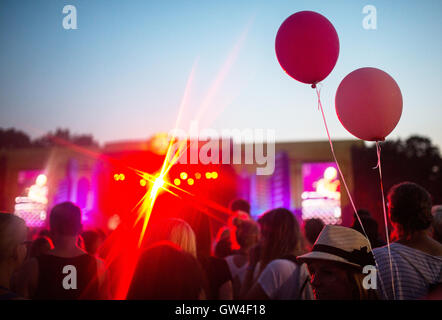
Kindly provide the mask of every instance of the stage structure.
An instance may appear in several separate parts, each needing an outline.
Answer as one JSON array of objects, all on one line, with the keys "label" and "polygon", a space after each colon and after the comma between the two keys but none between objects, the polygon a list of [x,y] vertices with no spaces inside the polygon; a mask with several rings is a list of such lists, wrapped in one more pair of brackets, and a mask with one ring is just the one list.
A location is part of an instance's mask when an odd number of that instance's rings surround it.
[{"label": "stage structure", "polygon": [[[149,182],[128,168],[135,168],[153,175],[160,170],[168,144],[165,135],[157,135],[147,141],[125,141],[108,143],[102,148],[82,148],[62,147],[7,150],[0,151],[0,210],[14,212],[25,219],[30,227],[46,227],[49,209],[55,204],[64,201],[74,201],[83,211],[83,222],[86,226],[97,226],[112,230],[130,212],[149,187]],[[275,171],[270,175],[257,175],[257,164],[212,164],[176,164],[170,171],[167,178],[169,182],[193,195],[196,203],[203,199],[209,200],[226,208],[231,198],[240,197],[250,201],[254,218],[271,208],[282,207],[291,209],[299,219],[320,218],[326,223],[350,225],[353,216],[348,199],[331,156],[330,147],[327,141],[287,142],[275,143]],[[351,147],[363,145],[362,141],[334,141],[335,151],[350,190],[353,190],[353,171],[351,155]],[[249,148],[241,144],[242,160],[246,157]],[[162,202],[179,204],[178,200],[171,196]],[[220,220],[227,219],[226,215],[219,214]],[[220,140],[220,158],[222,153]]]}]

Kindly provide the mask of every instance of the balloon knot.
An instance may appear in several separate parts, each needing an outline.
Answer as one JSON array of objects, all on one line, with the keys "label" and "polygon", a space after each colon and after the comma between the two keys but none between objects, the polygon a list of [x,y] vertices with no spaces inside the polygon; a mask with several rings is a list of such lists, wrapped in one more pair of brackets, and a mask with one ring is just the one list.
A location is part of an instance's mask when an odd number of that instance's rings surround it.
[{"label": "balloon knot", "polygon": [[312,84],[311,86],[314,90],[316,88],[316,84]]}]

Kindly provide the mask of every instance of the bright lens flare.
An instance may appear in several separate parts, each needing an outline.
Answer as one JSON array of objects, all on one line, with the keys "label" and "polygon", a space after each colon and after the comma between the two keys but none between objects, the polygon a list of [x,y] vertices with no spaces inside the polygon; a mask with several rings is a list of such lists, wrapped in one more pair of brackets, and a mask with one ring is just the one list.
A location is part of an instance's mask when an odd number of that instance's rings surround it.
[{"label": "bright lens flare", "polygon": [[155,179],[155,181],[153,187],[152,186],[151,197],[152,199],[155,198],[158,193],[159,189],[163,187],[165,183],[165,182],[162,176],[160,176]]},{"label": "bright lens flare", "polygon": [[141,247],[142,242],[152,211],[155,202],[160,190],[164,186],[166,182],[165,183],[164,177],[165,173],[161,173],[153,180],[153,186],[145,195],[142,200],[141,207],[139,213],[139,218],[144,216],[144,220],[142,229],[139,240],[138,246]]}]

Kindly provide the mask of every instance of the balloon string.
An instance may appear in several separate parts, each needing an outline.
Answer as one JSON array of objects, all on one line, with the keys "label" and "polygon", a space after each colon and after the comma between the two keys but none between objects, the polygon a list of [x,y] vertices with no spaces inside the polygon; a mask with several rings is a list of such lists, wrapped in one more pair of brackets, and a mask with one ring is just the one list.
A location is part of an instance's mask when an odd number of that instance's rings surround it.
[{"label": "balloon string", "polygon": [[370,251],[372,251],[371,244],[366,232],[359,215],[357,212],[355,205],[345,180],[344,175],[343,175],[336,157],[332,141],[330,135],[326,120],[324,113],[320,96],[320,90],[316,86],[315,90],[316,90],[318,101],[318,109],[320,109],[324,123],[332,153],[333,157],[338,169],[341,178],[345,187],[348,196],[352,206],[355,214],[360,224],[364,234],[368,241]]},{"label": "balloon string", "polygon": [[380,182],[382,197],[383,210],[384,216],[384,220],[386,236],[388,252],[390,267],[391,276],[392,288],[394,300],[396,300],[396,295],[394,282],[393,271],[393,267],[390,246],[389,233],[388,226],[386,209],[384,192],[382,175],[381,160],[381,149],[380,145],[378,141],[376,141],[376,148],[378,160],[377,168],[379,169]]}]

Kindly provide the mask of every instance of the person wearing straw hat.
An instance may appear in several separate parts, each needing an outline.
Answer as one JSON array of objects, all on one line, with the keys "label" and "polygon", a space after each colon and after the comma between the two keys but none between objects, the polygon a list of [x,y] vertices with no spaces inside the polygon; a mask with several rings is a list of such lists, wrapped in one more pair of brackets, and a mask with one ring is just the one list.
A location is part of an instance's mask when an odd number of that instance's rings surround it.
[{"label": "person wearing straw hat", "polygon": [[370,275],[362,273],[365,266],[371,266],[375,269],[375,263],[370,244],[365,236],[353,229],[345,227],[332,225],[326,225],[319,235],[317,240],[313,246],[312,251],[306,254],[297,257],[298,261],[307,263],[309,271],[311,275],[311,283],[316,300],[368,300],[377,299],[377,294],[375,289],[366,289],[363,284],[364,278]]}]

